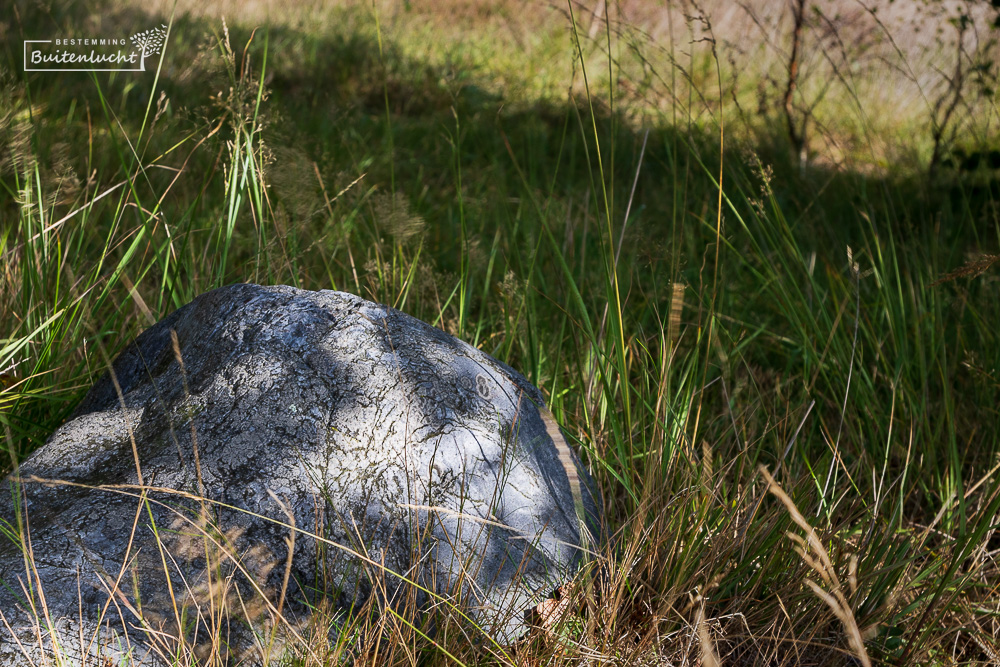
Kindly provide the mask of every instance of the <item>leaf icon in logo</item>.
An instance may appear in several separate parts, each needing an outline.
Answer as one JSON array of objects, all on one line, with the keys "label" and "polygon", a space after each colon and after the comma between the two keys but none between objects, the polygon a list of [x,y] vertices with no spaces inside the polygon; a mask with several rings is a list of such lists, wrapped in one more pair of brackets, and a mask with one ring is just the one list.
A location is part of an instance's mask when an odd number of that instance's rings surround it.
[{"label": "leaf icon in logo", "polygon": [[161,27],[150,29],[134,34],[131,38],[132,43],[139,53],[140,59],[140,69],[145,72],[145,61],[146,57],[159,54],[161,52],[167,32],[167,26],[161,23]]}]

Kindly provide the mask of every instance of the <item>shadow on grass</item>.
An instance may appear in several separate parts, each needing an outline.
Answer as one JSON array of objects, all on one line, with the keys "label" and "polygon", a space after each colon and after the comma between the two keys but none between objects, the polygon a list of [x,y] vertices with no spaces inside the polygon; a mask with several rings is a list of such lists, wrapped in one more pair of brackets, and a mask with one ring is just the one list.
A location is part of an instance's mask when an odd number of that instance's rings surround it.
[{"label": "shadow on grass", "polygon": [[[261,69],[265,69],[264,141],[272,147],[292,147],[320,165],[323,175],[367,173],[367,182],[385,190],[394,181],[446,240],[453,240],[457,211],[456,170],[461,170],[467,199],[494,202],[522,196],[527,188],[543,196],[599,205],[600,176],[596,172],[597,143],[602,147],[616,225],[624,215],[646,130],[617,112],[608,114],[606,100],[596,100],[596,140],[586,99],[565,102],[511,100],[460,62],[452,67],[435,66],[407,57],[400,46],[386,42],[382,57],[369,14],[331,8],[326,32],[310,32],[283,27],[229,26],[232,65],[228,71],[219,44],[225,38],[220,23],[181,16],[174,23],[161,74],[154,92],[154,74],[23,73],[19,48],[22,39],[85,34],[120,35],[170,21],[135,8],[118,8],[112,2],[56,3],[48,12],[29,2],[18,2],[17,20],[7,19],[7,67],[16,96],[29,96],[38,113],[33,137],[44,162],[53,160],[53,148],[67,143],[74,149],[69,164],[81,176],[89,166],[104,175],[129,157],[127,148],[96,135],[90,160],[79,148],[88,144],[87,111],[95,125],[121,123],[131,138],[137,136],[151,96],[164,95],[162,119],[146,133],[145,161],[168,150],[180,138],[231,114],[248,113]],[[851,243],[859,211],[901,231],[937,226],[938,241],[964,243],[977,235],[969,223],[991,211],[999,193],[995,170],[982,170],[970,175],[955,169],[929,188],[922,168],[911,165],[890,166],[882,175],[812,164],[801,174],[782,133],[762,117],[749,138],[730,139],[725,155],[727,186],[747,190],[731,198],[744,204],[757,194],[752,153],[773,170],[771,185],[780,207],[796,219],[804,234],[820,234],[832,241]],[[716,197],[709,175],[718,174],[718,131],[694,127],[671,128],[665,121],[651,126],[632,211],[638,224],[672,210],[679,197],[689,206],[681,214],[699,217],[702,204]],[[212,173],[217,151],[203,150],[199,161],[187,163],[188,187],[174,190],[179,202],[200,198],[205,174]],[[104,92],[107,109],[104,113],[94,80]],[[647,232],[668,227],[650,222]],[[523,180],[513,166],[515,159],[524,172]],[[240,84],[239,73],[252,72]]]}]

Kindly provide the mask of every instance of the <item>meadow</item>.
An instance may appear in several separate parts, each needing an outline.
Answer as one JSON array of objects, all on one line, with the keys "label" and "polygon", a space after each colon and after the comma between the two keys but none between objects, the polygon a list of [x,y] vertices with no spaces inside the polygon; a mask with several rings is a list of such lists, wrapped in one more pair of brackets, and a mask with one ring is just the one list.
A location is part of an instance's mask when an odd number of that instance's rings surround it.
[{"label": "meadow", "polygon": [[[928,665],[1000,664],[1000,436],[1000,186],[995,13],[984,3],[884,3],[878,12],[844,1],[790,3],[518,2],[231,3],[16,0],[0,25],[0,412],[8,472],[69,416],[92,382],[134,335],[206,290],[240,281],[348,291],[410,313],[509,363],[540,388],[602,488],[610,538],[591,568],[564,590],[571,610],[512,649],[476,639],[474,629],[435,635],[369,618],[336,648],[314,645],[295,664],[332,664],[348,655],[361,664]],[[22,42],[58,34],[130,34],[163,24],[169,35],[143,73],[24,72]]]}]

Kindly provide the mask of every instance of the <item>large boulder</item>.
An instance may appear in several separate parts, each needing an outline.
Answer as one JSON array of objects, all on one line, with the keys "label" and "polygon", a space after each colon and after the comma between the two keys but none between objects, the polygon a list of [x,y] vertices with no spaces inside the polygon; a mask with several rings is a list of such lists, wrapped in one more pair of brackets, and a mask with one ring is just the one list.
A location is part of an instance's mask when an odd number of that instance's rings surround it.
[{"label": "large boulder", "polygon": [[127,653],[135,664],[164,665],[179,654],[203,656],[221,636],[232,662],[260,663],[263,645],[313,632],[311,619],[346,619],[392,607],[425,632],[433,632],[449,615],[507,642],[523,629],[525,609],[573,574],[600,533],[595,487],[546,411],[540,392],[515,371],[473,347],[398,311],[344,293],[237,284],[206,293],[141,334],[92,388],[75,414],[3,484],[0,530],[0,665],[22,665],[58,650],[68,664],[117,664]]}]

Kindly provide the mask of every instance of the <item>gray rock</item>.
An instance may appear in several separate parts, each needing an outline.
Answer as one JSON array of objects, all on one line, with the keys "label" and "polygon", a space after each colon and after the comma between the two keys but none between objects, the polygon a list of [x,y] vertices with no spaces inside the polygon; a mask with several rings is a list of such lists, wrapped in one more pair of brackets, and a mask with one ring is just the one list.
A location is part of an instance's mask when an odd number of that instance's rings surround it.
[{"label": "gray rock", "polygon": [[319,616],[342,619],[368,601],[376,611],[390,604],[429,633],[458,607],[495,638],[507,642],[524,628],[523,611],[570,576],[601,531],[593,483],[545,410],[540,392],[513,370],[482,352],[403,313],[343,293],[238,284],[206,293],[141,334],[91,390],[76,413],[4,483],[0,545],[0,665],[19,665],[57,650],[70,664],[116,664],[126,654],[137,664],[166,665],[181,642],[194,657],[211,650],[212,637],[224,637],[232,662],[259,663],[279,605],[285,619],[274,632],[288,642],[310,630]]}]

